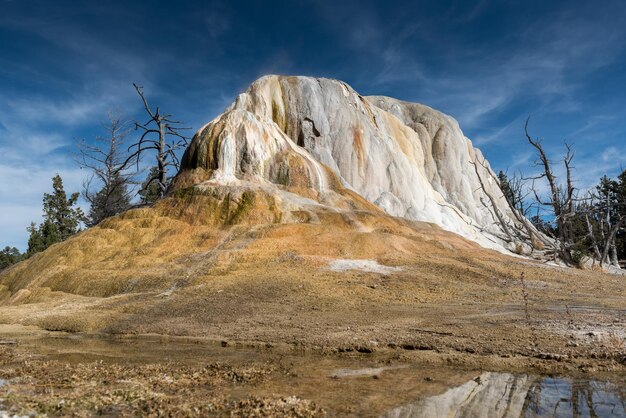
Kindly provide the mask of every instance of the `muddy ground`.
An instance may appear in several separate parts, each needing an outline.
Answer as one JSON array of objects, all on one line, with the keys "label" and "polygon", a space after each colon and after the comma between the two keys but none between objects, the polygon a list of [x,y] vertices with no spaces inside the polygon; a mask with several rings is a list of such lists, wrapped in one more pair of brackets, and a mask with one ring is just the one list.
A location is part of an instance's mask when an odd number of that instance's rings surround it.
[{"label": "muddy ground", "polygon": [[468,352],[468,346],[461,349],[446,348],[433,337],[431,346],[388,345],[371,350],[360,346],[321,349],[285,344],[262,344],[255,342],[216,341],[203,338],[171,337],[152,335],[121,336],[76,334],[44,331],[33,327],[6,325],[0,328],[0,410],[11,414],[46,416],[285,416],[303,417],[318,416],[378,416],[398,406],[429,396],[438,395],[450,388],[478,378],[483,371],[541,375],[556,375],[574,379],[591,379],[610,382],[626,391],[626,377],[623,360],[607,355],[591,354],[609,352],[605,344],[588,341],[574,348],[583,354],[563,356],[537,354],[489,353]]},{"label": "muddy ground", "polygon": [[0,409],[12,414],[60,416],[263,416],[377,416],[400,404],[443,392],[447,388],[475,378],[480,374],[478,370],[447,366],[447,358],[430,355],[416,357],[402,352],[388,351],[372,354],[353,353],[315,354],[277,348],[225,346],[205,340],[151,336],[121,337],[73,335],[5,325],[0,330],[4,336],[0,348]]}]

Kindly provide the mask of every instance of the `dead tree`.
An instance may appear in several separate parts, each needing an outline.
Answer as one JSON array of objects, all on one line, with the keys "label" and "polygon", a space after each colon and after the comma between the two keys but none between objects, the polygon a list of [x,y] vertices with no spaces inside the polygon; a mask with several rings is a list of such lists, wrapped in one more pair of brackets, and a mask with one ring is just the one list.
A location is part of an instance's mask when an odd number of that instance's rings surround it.
[{"label": "dead tree", "polygon": [[83,182],[83,189],[82,194],[84,198],[90,205],[88,225],[92,226],[104,219],[126,210],[130,207],[134,191],[132,186],[134,182],[134,175],[129,169],[124,150],[126,138],[129,131],[129,123],[110,111],[109,116],[109,122],[102,127],[108,132],[106,136],[96,138],[94,144],[83,141],[79,144],[79,151],[75,158],[81,169],[86,169],[90,171],[90,177]]},{"label": "dead tree", "polygon": [[[615,244],[616,237],[617,233],[622,227],[624,223],[624,218],[620,216],[620,217],[617,221],[609,230],[606,239],[602,254],[601,263],[605,261],[609,262],[612,265],[619,267],[619,261],[617,256],[617,252]],[[610,258],[609,257],[609,251],[611,251]]]},{"label": "dead tree", "polygon": [[599,259],[601,266],[605,264],[613,265],[619,268],[619,264],[616,245],[616,237],[626,221],[626,203],[618,182],[610,179],[604,176],[596,188],[597,194],[593,195],[595,201],[594,208],[601,246],[602,250]]},{"label": "dead tree", "polygon": [[510,177],[504,172],[501,171],[496,178],[502,192],[508,204],[510,209],[518,223],[522,225],[526,231],[529,240],[533,248],[540,249],[551,246],[554,243],[546,237],[539,233],[533,225],[528,219],[531,211],[535,205],[534,203],[527,204],[527,200],[531,193],[521,172],[517,175]]},{"label": "dead tree", "polygon": [[591,221],[595,219],[596,211],[595,197],[591,192],[587,199],[588,201],[585,206],[585,210],[582,211],[585,220],[585,224],[587,231],[587,238],[591,241],[591,246],[594,256],[594,265],[596,260],[600,262],[600,265],[602,265],[602,256],[597,238],[596,237],[596,231],[594,227],[595,222]]},{"label": "dead tree", "polygon": [[135,129],[141,132],[140,138],[127,149],[130,153],[127,162],[134,161],[138,171],[140,159],[146,152],[153,152],[156,159],[156,167],[155,174],[145,184],[146,189],[155,181],[159,187],[160,198],[164,197],[169,186],[168,168],[172,167],[177,171],[181,165],[177,153],[188,145],[188,137],[180,133],[188,128],[180,127],[181,122],[172,120],[172,115],[161,113],[159,106],[153,111],[146,99],[141,87],[134,83],[132,83],[142,101],[145,112],[150,116],[146,123],[135,122]]},{"label": "dead tree", "polygon": [[[565,187],[562,188],[552,170],[552,164],[544,150],[540,139],[534,139],[529,135],[528,131],[529,117],[525,125],[525,135],[529,143],[537,152],[537,160],[535,164],[540,167],[542,171],[539,175],[530,178],[533,182],[532,189],[536,200],[540,206],[546,206],[551,208],[554,216],[554,221],[556,224],[556,229],[559,255],[566,263],[572,263],[572,256],[571,252],[573,245],[572,219],[575,215],[574,204],[576,199],[572,176],[572,168],[571,164],[575,154],[572,149],[571,145],[565,144],[567,152],[563,160],[566,173],[566,180]],[[549,187],[550,198],[547,200],[542,200],[534,187],[534,181],[545,178]]]},{"label": "dead tree", "polygon": [[527,199],[531,192],[529,191],[525,181],[521,173],[517,174],[512,175],[514,176],[508,178],[508,185],[510,190],[513,197],[513,202],[510,202],[512,207],[518,211],[523,217],[527,218],[532,210],[533,206],[532,204],[526,204]]},{"label": "dead tree", "polygon": [[[470,161],[470,164],[473,165],[476,175],[479,181],[480,188],[485,196],[486,195],[490,202],[490,206],[488,205],[480,198],[481,203],[487,208],[496,222],[500,227],[506,236],[505,241],[509,242],[513,242],[515,239],[511,232],[507,223],[498,209],[498,205],[495,199],[487,190],[480,174],[477,163],[478,162]],[[483,161],[479,163],[486,169]],[[478,161],[478,158],[475,159]]]}]

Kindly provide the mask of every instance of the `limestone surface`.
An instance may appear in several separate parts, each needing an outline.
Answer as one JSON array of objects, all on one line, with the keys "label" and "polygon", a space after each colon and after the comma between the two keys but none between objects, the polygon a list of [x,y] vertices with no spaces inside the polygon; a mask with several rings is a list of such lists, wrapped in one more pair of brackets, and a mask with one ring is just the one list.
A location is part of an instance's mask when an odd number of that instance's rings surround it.
[{"label": "limestone surface", "polygon": [[393,216],[437,224],[444,229],[461,235],[486,247],[501,250],[526,250],[539,233],[509,206],[488,163],[482,154],[463,133],[453,118],[426,106],[378,96],[363,97],[344,82],[331,79],[269,75],[256,81],[222,114],[198,131],[184,157],[176,188],[202,183],[206,186],[233,184],[241,181],[277,185],[290,191],[331,205],[351,191]]}]

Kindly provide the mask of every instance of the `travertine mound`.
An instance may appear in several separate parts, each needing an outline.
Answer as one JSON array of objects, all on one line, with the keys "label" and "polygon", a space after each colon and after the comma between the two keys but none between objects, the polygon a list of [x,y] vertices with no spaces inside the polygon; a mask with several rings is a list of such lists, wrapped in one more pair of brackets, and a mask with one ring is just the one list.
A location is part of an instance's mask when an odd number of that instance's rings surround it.
[{"label": "travertine mound", "polygon": [[277,185],[296,195],[306,196],[331,207],[351,190],[393,216],[434,223],[449,231],[459,234],[489,248],[519,250],[540,237],[528,223],[510,208],[487,161],[464,135],[454,119],[426,106],[384,97],[363,97],[343,82],[329,79],[275,76],[264,76],[255,82],[221,115],[198,131],[184,157],[182,169],[176,183],[177,189],[202,183],[202,187],[232,185],[242,181],[258,185]]}]

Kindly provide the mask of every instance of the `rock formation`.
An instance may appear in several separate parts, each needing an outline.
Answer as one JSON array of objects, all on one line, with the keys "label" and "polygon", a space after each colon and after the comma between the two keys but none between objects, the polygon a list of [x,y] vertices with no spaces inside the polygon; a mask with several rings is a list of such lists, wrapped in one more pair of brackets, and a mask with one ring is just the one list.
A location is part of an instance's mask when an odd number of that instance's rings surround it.
[{"label": "rock formation", "polygon": [[336,208],[354,201],[356,194],[393,216],[433,223],[489,248],[529,251],[531,241],[542,239],[530,224],[509,206],[487,161],[465,136],[454,119],[426,106],[378,96],[363,97],[342,81],[320,78],[271,76],[258,79],[222,114],[199,130],[184,157],[176,189],[198,184],[200,188],[231,186],[262,187],[291,194],[290,202],[323,205]]}]

